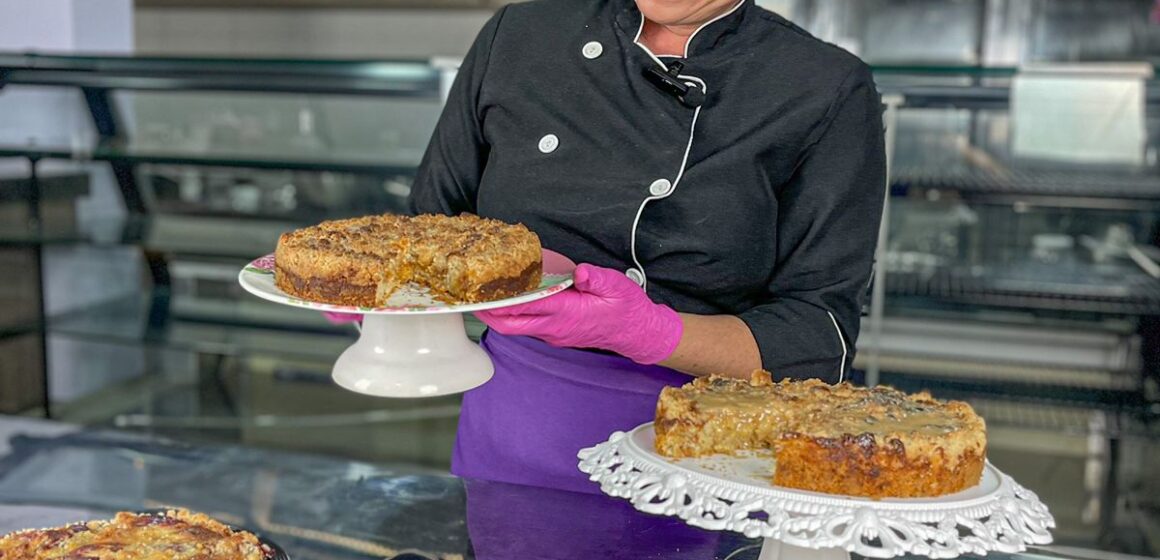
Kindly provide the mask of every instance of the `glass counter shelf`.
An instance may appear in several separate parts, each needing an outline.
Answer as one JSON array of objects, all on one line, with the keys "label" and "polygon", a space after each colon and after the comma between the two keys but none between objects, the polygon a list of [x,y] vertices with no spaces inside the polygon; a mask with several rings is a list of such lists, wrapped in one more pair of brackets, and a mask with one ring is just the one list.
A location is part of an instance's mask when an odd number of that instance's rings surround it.
[{"label": "glass counter shelf", "polygon": [[[196,509],[257,532],[279,543],[295,558],[419,560],[556,558],[756,560],[761,541],[733,533],[714,533],[688,527],[678,520],[647,515],[605,496],[453,477],[399,464],[377,463],[234,446],[193,445],[120,432],[64,429],[59,425],[4,418],[0,424],[0,502],[0,532],[26,527],[17,523],[35,518],[43,527],[116,511],[173,506]],[[1090,527],[1082,527],[1070,499],[1083,492],[1082,470],[1076,475],[1066,468],[1083,459],[1035,453],[1024,443],[1022,452],[999,456],[1000,464],[1038,475],[1026,477],[1029,488],[1039,493],[1062,521],[1056,532],[1058,545],[1014,555],[990,554],[999,560],[1106,559],[1124,556],[1066,547],[1093,545]],[[1118,496],[1116,487],[1103,489],[1096,497]],[[1064,516],[1077,518],[1070,526]]]},{"label": "glass counter shelf", "polygon": [[130,164],[160,163],[178,165],[229,167],[345,173],[380,176],[413,175],[418,162],[417,159],[392,163],[387,158],[368,155],[356,157],[341,154],[328,157],[325,153],[304,150],[297,153],[280,153],[252,154],[191,148],[184,149],[126,144],[119,141],[106,140],[91,145],[85,144],[67,148],[11,145],[0,146],[0,157],[40,160],[52,159]]},{"label": "glass counter shelf", "polygon": [[246,259],[238,265],[273,251],[280,234],[299,226],[291,223],[269,220],[241,220],[211,216],[160,214],[153,215],[132,214],[125,216],[91,219],[80,222],[0,223],[0,246],[56,245],[81,243],[95,245],[132,245],[139,246],[148,251]]},{"label": "glass counter shelf", "polygon": [[[292,310],[252,298],[210,300],[172,297],[163,289],[149,293],[120,298],[51,317],[46,324],[49,334],[99,342],[138,345],[219,355],[267,354],[319,359],[323,362],[333,362],[355,339],[356,329],[349,325],[332,325],[315,312]],[[467,335],[478,341],[484,332],[484,324],[469,316],[466,320]]]},{"label": "glass counter shelf", "polygon": [[0,83],[106,89],[163,90],[263,91],[414,97],[427,97],[439,89],[441,73],[426,61],[384,60],[341,60],[236,59],[183,57],[109,56],[89,56],[24,53],[0,53]]},{"label": "glass counter shelf", "polygon": [[1126,267],[1109,267],[1102,271],[1046,266],[1038,267],[1013,264],[987,266],[942,268],[926,271],[890,269],[885,276],[887,293],[892,296],[929,299],[941,302],[1000,307],[1120,315],[1160,315],[1160,280]]},{"label": "glass counter shelf", "polygon": [[0,246],[19,246],[85,244],[100,246],[125,245],[138,245],[147,251],[166,252],[186,252],[192,254],[250,259],[271,252],[280,233],[294,227],[288,224],[275,222],[246,222],[208,217],[165,215],[149,216],[135,215],[95,219],[77,223],[44,222],[40,223],[0,223]]},{"label": "glass counter shelf", "polygon": [[[164,292],[125,297],[49,318],[46,329],[53,335],[82,338],[89,341],[131,345],[143,345],[208,354],[227,355],[267,353],[304,358],[333,359],[347,347],[354,336],[354,329],[329,326],[320,316],[303,314],[290,321],[259,303],[250,304],[243,300],[230,305],[218,305],[213,314],[200,308],[204,304],[193,304],[194,313],[186,313]],[[282,323],[281,328],[271,328],[271,322]]]},{"label": "glass counter shelf", "polygon": [[1092,170],[1026,169],[1008,167],[1002,170],[992,170],[964,165],[932,167],[900,166],[893,170],[892,187],[897,192],[913,189],[938,189],[955,191],[965,195],[1032,195],[1042,197],[1088,197],[1106,199],[1123,199],[1133,203],[1160,207],[1160,169],[1114,170],[1101,172]]},{"label": "glass counter shelf", "polygon": [[[217,355],[270,354],[314,359],[329,363],[338,357],[357,335],[352,325],[331,325],[317,313],[278,306],[251,298],[210,301],[187,298],[172,298],[162,289],[150,294],[130,296],[50,317],[46,326],[50,334],[116,344],[139,345]],[[468,335],[475,341],[481,337],[485,327],[472,317],[467,317]]]},{"label": "glass counter shelf", "polygon": [[116,217],[64,223],[53,221],[37,222],[8,222],[0,223],[0,246],[15,247],[85,243],[85,244],[102,245],[136,244],[141,240],[147,220],[139,215],[128,217]]}]

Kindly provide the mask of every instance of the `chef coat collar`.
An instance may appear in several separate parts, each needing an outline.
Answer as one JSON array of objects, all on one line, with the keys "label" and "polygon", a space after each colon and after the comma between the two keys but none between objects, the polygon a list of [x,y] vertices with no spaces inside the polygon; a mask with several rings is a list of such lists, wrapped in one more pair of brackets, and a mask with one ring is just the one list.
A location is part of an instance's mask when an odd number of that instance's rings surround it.
[{"label": "chef coat collar", "polygon": [[[729,35],[735,32],[745,18],[747,13],[754,4],[754,0],[741,0],[738,4],[723,16],[704,24],[694,33],[686,47],[685,58],[691,58],[708,51]],[[634,0],[614,0],[613,4],[616,10],[615,19],[617,26],[621,32],[627,34],[630,40],[635,39],[641,27],[642,16]]]}]

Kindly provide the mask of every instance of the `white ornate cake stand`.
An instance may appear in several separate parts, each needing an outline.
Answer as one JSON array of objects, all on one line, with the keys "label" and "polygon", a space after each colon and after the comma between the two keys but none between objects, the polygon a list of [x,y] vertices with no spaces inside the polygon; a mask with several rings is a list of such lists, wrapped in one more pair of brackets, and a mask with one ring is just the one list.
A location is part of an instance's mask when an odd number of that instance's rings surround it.
[{"label": "white ornate cake stand", "polygon": [[696,528],[739,532],[750,538],[765,538],[760,559],[838,560],[848,558],[850,552],[873,558],[889,558],[905,554],[944,558],[995,551],[1010,553],[1024,551],[1028,544],[1046,544],[1053,540],[1049,530],[1055,526],[1053,517],[1039,498],[988,463],[980,485],[959,493],[936,498],[871,500],[780,488],[770,485],[771,457],[732,458],[727,456],[674,460],[655,453],[653,424],[648,422],[629,433],[615,432],[608,441],[579,452],[580,468],[609,495],[627,499],[641,512],[678,517]]},{"label": "white ornate cake stand", "polygon": [[544,277],[539,288],[511,298],[476,304],[451,305],[435,301],[429,293],[414,287],[404,287],[391,296],[387,306],[374,308],[334,305],[295,298],[277,288],[274,282],[274,257],[268,255],[252,262],[239,273],[239,284],[252,294],[272,302],[319,311],[359,314],[364,315],[358,340],[337,358],[331,374],[337,384],[354,392],[383,397],[430,397],[463,392],[483,384],[491,378],[494,368],[488,355],[467,337],[462,314],[520,304],[544,298],[561,291],[571,285],[575,264],[561,254],[544,250]]}]

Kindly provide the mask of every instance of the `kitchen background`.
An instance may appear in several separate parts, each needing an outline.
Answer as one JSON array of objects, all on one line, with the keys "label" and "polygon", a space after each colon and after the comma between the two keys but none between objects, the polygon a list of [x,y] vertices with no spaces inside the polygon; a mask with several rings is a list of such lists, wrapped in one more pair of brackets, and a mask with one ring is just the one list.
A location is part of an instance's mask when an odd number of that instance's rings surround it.
[{"label": "kitchen background", "polygon": [[[239,443],[445,470],[454,436],[458,397],[392,402],[348,393],[331,384],[328,367],[356,334],[310,313],[269,304],[243,294],[234,279],[241,264],[270,251],[280,231],[326,218],[399,210],[440,109],[442,89],[479,28],[500,3],[475,0],[428,2],[285,0],[0,0],[0,338],[0,412],[140,431],[191,441]],[[1045,498],[1061,525],[1056,537],[1064,544],[1144,555],[1160,555],[1160,320],[1160,171],[1156,159],[1160,136],[1160,7],[1150,0],[780,0],[760,3],[872,63],[886,103],[891,153],[889,213],[856,363],[868,380],[970,401],[988,419],[991,460]]]}]

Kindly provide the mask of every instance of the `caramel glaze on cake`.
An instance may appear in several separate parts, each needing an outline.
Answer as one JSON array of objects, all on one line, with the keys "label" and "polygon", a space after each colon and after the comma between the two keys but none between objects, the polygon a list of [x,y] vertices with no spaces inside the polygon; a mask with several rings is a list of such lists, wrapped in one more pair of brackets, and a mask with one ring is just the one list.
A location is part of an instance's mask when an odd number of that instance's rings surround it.
[{"label": "caramel glaze on cake", "polygon": [[112,520],[87,522],[51,529],[25,530],[0,537],[0,560],[204,560],[271,560],[275,553],[251,533],[234,530],[204,515],[183,510],[172,510],[158,514],[119,513]]},{"label": "caramel glaze on cake", "polygon": [[655,424],[657,453],[674,458],[772,451],[775,463],[773,485],[834,494],[876,498],[941,496],[973,487],[980,481],[986,456],[985,423],[966,402],[934,400],[927,392],[910,395],[888,387],[862,388],[845,383],[832,386],[817,380],[773,382],[767,372],[756,372],[749,381],[714,377],[697,379],[681,388],[665,388],[659,398]]},{"label": "caramel glaze on cake", "polygon": [[525,227],[470,215],[457,216],[423,215],[415,217],[380,215],[333,221],[283,234],[279,240],[275,254],[275,283],[280,290],[302,299],[326,303],[367,307],[382,306],[399,287],[410,281],[429,289],[435,298],[450,303],[490,301],[512,296],[537,287],[542,277],[541,247],[538,237]]}]

